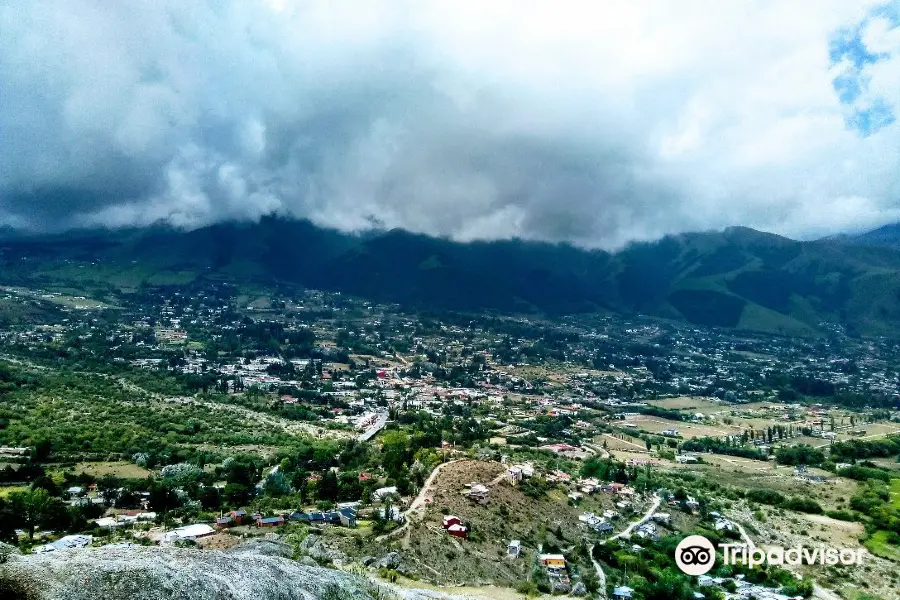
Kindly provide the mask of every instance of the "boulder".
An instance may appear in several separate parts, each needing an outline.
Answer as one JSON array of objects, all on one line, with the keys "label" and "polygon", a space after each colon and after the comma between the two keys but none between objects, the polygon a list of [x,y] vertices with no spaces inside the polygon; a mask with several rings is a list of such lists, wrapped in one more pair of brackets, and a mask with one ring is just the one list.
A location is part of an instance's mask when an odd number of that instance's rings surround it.
[{"label": "boulder", "polygon": [[311,567],[319,567],[318,563],[310,556],[303,556],[298,559],[298,561],[300,564]]},{"label": "boulder", "polygon": [[551,579],[551,593],[556,594],[568,594],[572,589],[570,585],[562,580],[558,579]]},{"label": "boulder", "polygon": [[284,548],[264,540],[228,551],[217,551],[169,547],[107,547],[78,549],[19,556],[0,565],[0,598],[11,600],[327,600],[335,598],[351,600],[374,600],[390,596],[389,592],[364,578],[334,570],[308,566],[278,555]]},{"label": "boulder", "polygon": [[390,552],[378,560],[375,566],[379,569],[391,569],[395,570],[402,565],[402,559],[399,553],[395,552]]},{"label": "boulder", "polygon": [[12,545],[0,542],[0,564],[7,562],[12,556],[20,555],[19,549]]}]

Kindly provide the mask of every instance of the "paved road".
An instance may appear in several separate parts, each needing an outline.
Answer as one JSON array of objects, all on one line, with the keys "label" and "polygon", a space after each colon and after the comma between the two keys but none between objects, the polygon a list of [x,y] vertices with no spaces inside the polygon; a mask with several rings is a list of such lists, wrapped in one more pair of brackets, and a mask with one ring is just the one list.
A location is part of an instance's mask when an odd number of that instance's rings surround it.
[{"label": "paved road", "polygon": [[385,425],[388,419],[388,410],[379,412],[375,423],[358,437],[358,442],[364,442],[368,441],[378,433]]}]

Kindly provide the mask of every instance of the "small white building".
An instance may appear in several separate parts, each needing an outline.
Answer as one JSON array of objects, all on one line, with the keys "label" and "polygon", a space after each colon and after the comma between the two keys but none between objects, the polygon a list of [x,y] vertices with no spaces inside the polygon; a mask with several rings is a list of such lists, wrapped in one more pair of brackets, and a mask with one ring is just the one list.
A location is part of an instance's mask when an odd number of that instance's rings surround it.
[{"label": "small white building", "polygon": [[507,552],[507,556],[514,558],[518,558],[521,554],[522,548],[521,541],[517,540],[511,540],[508,545]]}]

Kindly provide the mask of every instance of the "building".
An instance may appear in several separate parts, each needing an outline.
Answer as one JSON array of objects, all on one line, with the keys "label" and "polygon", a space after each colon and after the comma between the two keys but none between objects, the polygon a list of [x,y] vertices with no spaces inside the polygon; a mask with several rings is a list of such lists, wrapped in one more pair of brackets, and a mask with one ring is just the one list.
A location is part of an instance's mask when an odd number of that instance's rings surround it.
[{"label": "building", "polygon": [[511,540],[508,545],[507,552],[507,556],[517,558],[521,555],[522,549],[521,542],[518,540]]},{"label": "building", "polygon": [[517,466],[512,466],[507,469],[506,477],[509,482],[515,484],[521,482],[523,478],[523,473],[521,468]]},{"label": "building", "polygon": [[281,526],[285,524],[285,520],[283,516],[275,516],[271,517],[259,517],[256,521],[257,526],[261,528],[268,528]]},{"label": "building", "polygon": [[246,511],[242,510],[234,510],[229,513],[230,516],[237,525],[242,525],[243,521],[247,516]]},{"label": "building", "polygon": [[605,534],[612,533],[613,529],[612,524],[607,521],[601,521],[591,527],[596,533],[601,534]]},{"label": "building", "polygon": [[380,501],[389,496],[398,494],[397,486],[391,486],[377,489],[373,493],[373,502]]},{"label": "building", "polygon": [[465,492],[466,497],[481,504],[487,503],[489,496],[489,490],[484,484],[473,484],[470,489]]},{"label": "building", "polygon": [[698,462],[698,457],[691,455],[676,455],[676,463],[683,464],[690,464]]},{"label": "building", "polygon": [[349,506],[344,506],[335,511],[306,513],[304,512],[294,512],[289,515],[289,520],[304,522],[310,524],[321,524],[338,525],[350,528],[355,528],[357,524],[357,510]]},{"label": "building", "polygon": [[566,558],[561,554],[541,554],[539,557],[539,562],[549,570],[564,570],[566,567]]},{"label": "building", "polygon": [[207,524],[193,524],[177,528],[163,535],[162,541],[170,542],[190,540],[191,541],[214,534],[216,530]]},{"label": "building", "polygon": [[447,532],[452,536],[461,538],[466,539],[468,534],[468,529],[464,526],[459,524],[454,524],[447,528]]},{"label": "building", "polygon": [[630,600],[634,591],[633,589],[627,586],[622,586],[614,588],[613,593],[613,597],[618,600]]},{"label": "building", "polygon": [[442,526],[446,529],[454,525],[461,525],[462,523],[461,518],[451,515],[447,515],[443,517]]},{"label": "building", "polygon": [[35,547],[32,552],[38,554],[63,550],[80,548],[84,548],[92,543],[93,537],[89,535],[68,535],[46,545]]}]

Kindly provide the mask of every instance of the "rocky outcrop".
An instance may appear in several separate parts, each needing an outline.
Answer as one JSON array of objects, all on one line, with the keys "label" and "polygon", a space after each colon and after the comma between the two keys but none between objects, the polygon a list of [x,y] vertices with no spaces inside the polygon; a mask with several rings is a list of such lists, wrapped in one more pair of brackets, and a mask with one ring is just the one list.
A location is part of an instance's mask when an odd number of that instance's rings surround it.
[{"label": "rocky outcrop", "polygon": [[341,551],[328,548],[325,544],[322,536],[316,535],[308,535],[300,544],[299,551],[321,564],[333,563],[336,566],[340,566],[348,562],[348,557]]},{"label": "rocky outcrop", "polygon": [[588,590],[583,582],[577,582],[572,588],[571,592],[570,592],[572,596],[585,596],[588,594]]},{"label": "rocky outcrop", "polygon": [[401,556],[396,552],[390,552],[377,561],[375,567],[381,569],[397,569],[402,563]]},{"label": "rocky outcrop", "polygon": [[393,595],[367,579],[334,570],[306,566],[288,558],[290,547],[276,541],[256,541],[241,545],[226,552],[192,549],[147,547],[79,549],[24,556],[8,553],[6,561],[0,565],[0,598],[7,600],[336,600],[383,600]]}]

